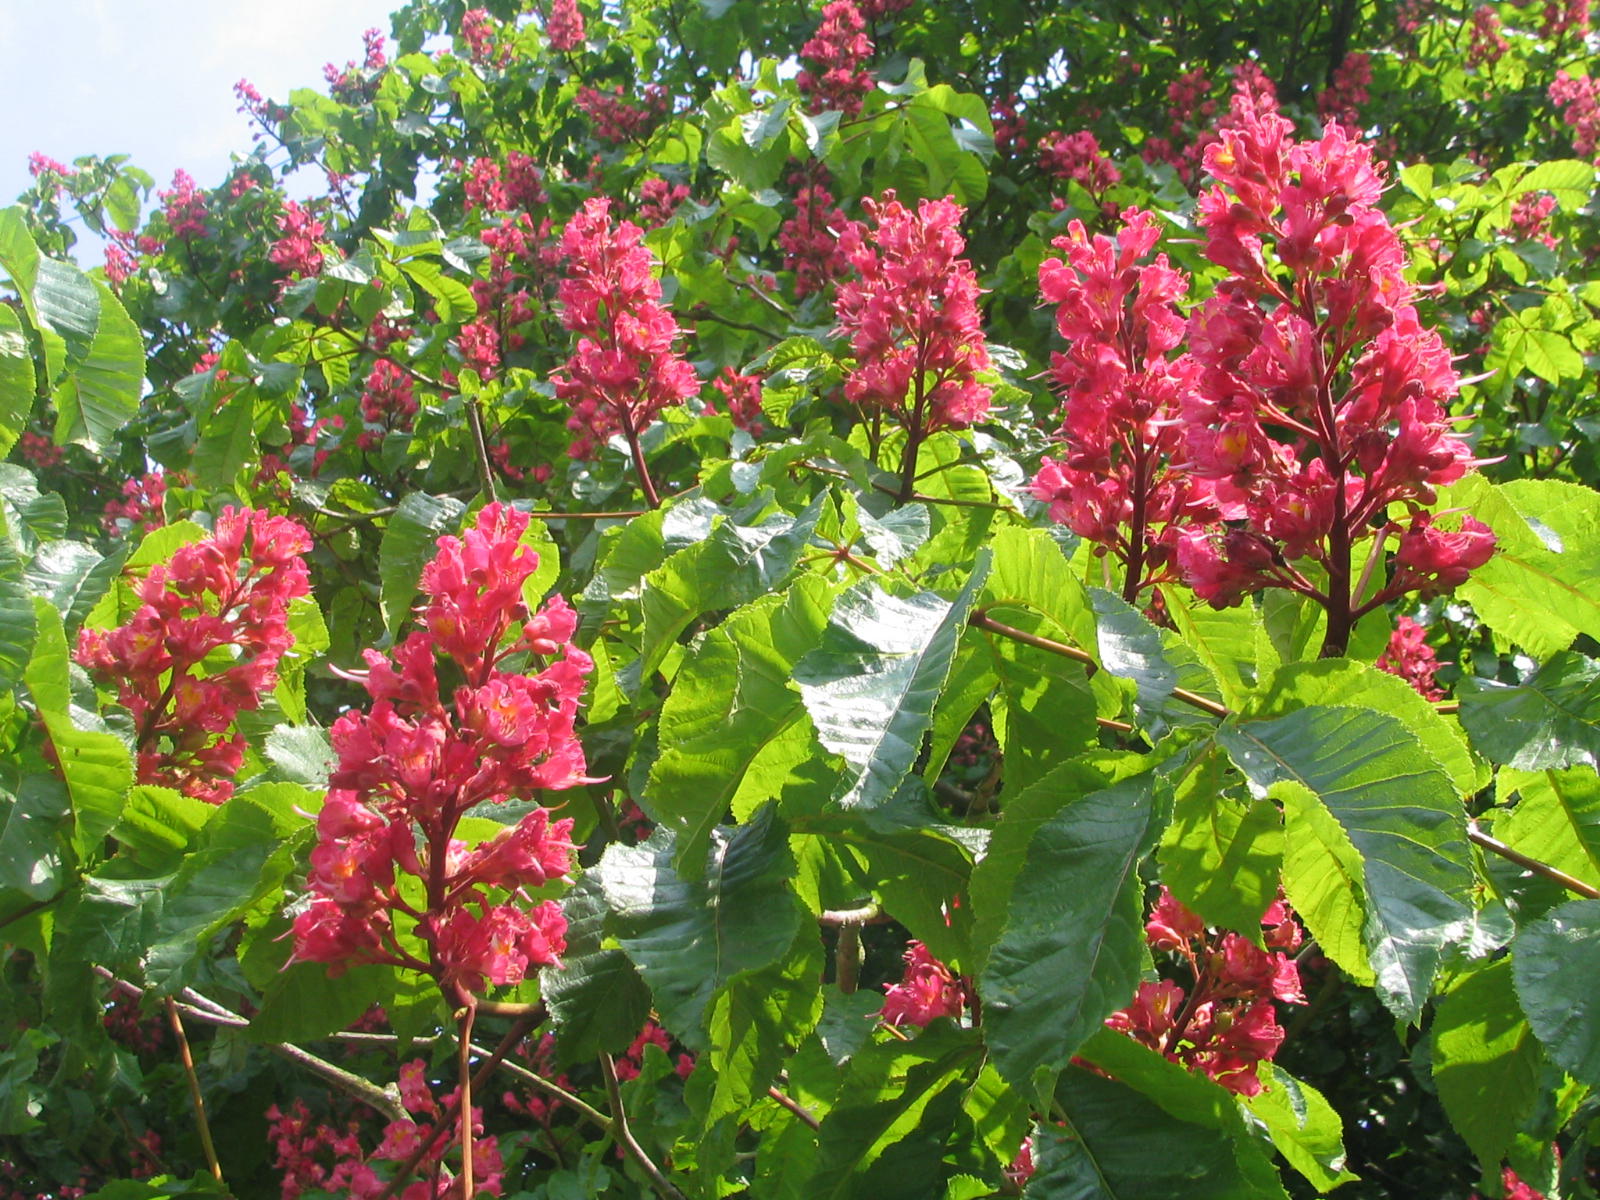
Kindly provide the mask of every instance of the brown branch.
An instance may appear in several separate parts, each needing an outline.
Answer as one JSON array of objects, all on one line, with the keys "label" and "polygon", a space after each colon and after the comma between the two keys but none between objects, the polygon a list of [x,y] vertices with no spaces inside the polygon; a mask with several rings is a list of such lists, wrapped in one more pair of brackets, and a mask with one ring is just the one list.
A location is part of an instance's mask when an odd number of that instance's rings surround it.
[{"label": "brown branch", "polygon": [[219,1183],[223,1182],[223,1173],[216,1152],[205,1110],[204,1102],[189,1042],[175,1001],[169,997],[164,1001],[167,1017],[177,1040],[181,1062],[187,1081],[194,1112],[197,1132],[208,1168],[213,1176]]},{"label": "brown branch", "polygon": [[531,510],[529,515],[540,520],[584,520],[629,519],[644,515],[648,510],[630,510],[611,512],[598,511],[588,512],[556,512]]},{"label": "brown branch", "polygon": [[1524,868],[1532,873],[1551,881],[1580,896],[1592,899],[1600,899],[1600,890],[1557,868],[1526,855],[1480,830],[1474,822],[1468,821],[1468,836],[1473,843]]},{"label": "brown branch", "polygon": [[791,1097],[774,1086],[768,1086],[767,1095],[792,1113],[813,1130],[820,1129],[820,1122],[816,1117]]},{"label": "brown branch", "polygon": [[835,981],[841,992],[848,995],[858,990],[861,962],[861,924],[857,922],[846,922],[839,925],[835,953]]},{"label": "brown branch", "polygon": [[613,1132],[620,1147],[641,1168],[657,1191],[668,1200],[684,1200],[683,1195],[650,1158],[634,1137],[627,1119],[613,1060],[609,1054],[601,1052],[599,1059],[609,1103],[613,1114]]},{"label": "brown branch", "polygon": [[460,1175],[462,1200],[473,1200],[475,1193],[474,1180],[472,1109],[471,1036],[476,1010],[473,1004],[469,1003],[460,1010],[458,1029],[458,1103],[460,1132],[461,1162]]},{"label": "brown branch", "polygon": [[497,499],[497,491],[485,434],[481,409],[476,396],[466,397],[466,406],[482,488],[488,501],[493,504]]}]

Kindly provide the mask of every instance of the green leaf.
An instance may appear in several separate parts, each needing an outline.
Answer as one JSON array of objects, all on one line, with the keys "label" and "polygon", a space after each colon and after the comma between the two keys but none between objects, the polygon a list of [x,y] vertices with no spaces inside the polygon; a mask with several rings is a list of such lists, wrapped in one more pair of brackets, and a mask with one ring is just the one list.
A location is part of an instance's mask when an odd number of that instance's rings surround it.
[{"label": "green leaf", "polygon": [[[1361,893],[1367,902],[1363,934],[1381,997],[1398,1018],[1414,1021],[1427,999],[1444,947],[1463,934],[1472,915],[1468,899],[1474,881],[1461,801],[1448,778],[1409,729],[1394,717],[1368,710],[1312,706],[1273,720],[1232,720],[1219,729],[1217,739],[1253,785],[1264,790],[1288,782],[1307,789],[1338,822],[1362,861]],[[1290,846],[1296,841],[1297,808],[1288,814]]]},{"label": "green leaf", "polygon": [[31,655],[36,635],[36,625],[31,593],[26,584],[22,560],[11,538],[9,524],[4,508],[0,506],[0,689],[11,689],[21,679]]},{"label": "green leaf", "polygon": [[1284,843],[1281,813],[1269,800],[1241,798],[1227,791],[1227,758],[1214,750],[1208,750],[1175,789],[1173,817],[1163,836],[1158,857],[1162,866],[1162,880],[1180,900],[1210,924],[1234,930],[1260,942],[1260,917],[1277,896]]},{"label": "green leaf", "polygon": [[441,323],[454,324],[470,321],[477,315],[477,307],[469,286],[445,274],[439,265],[427,259],[411,258],[400,264],[401,270],[431,297]]},{"label": "green leaf", "polygon": [[740,1113],[764,1096],[791,1055],[816,1026],[824,1008],[820,984],[824,968],[822,945],[814,930],[802,926],[788,955],[781,962],[733,978],[713,1002],[708,1022],[710,1045],[709,1061],[715,1077],[704,1123],[707,1127],[723,1116]]},{"label": "green leaf", "polygon": [[[99,296],[90,340],[81,358],[74,356],[74,362],[51,396],[58,412],[54,436],[57,444],[78,443],[96,451],[106,446],[117,431],[138,411],[144,384],[144,347],[140,330],[107,285],[79,276]],[[45,313],[45,291],[41,288],[41,315]],[[68,337],[69,353],[73,341]]]},{"label": "green leaf", "polygon": [[1109,1014],[1126,1004],[1134,994],[1143,961],[1143,890],[1137,867],[1150,848],[1155,779],[1150,773],[1071,799],[1036,830],[1011,890],[1006,927],[991,952],[977,983],[984,1004],[985,1034],[996,1069],[1013,1085],[1041,1098],[1048,1095],[1055,1075]]},{"label": "green leaf", "polygon": [[1302,707],[1321,705],[1371,708],[1401,719],[1417,737],[1425,751],[1444,768],[1461,796],[1471,796],[1489,784],[1489,769],[1472,754],[1462,730],[1399,677],[1350,659],[1340,658],[1288,664],[1278,670],[1244,710],[1251,716],[1280,716]]},{"label": "green leaf", "polygon": [[820,1199],[918,1200],[938,1193],[943,1174],[941,1148],[959,1107],[961,1081],[979,1063],[982,1051],[972,1034],[940,1021],[908,1042],[892,1041],[869,1046],[852,1056],[833,1106],[818,1130],[815,1171],[807,1183],[806,1194]]},{"label": "green leaf", "polygon": [[658,729],[660,753],[651,768],[647,793],[640,799],[648,814],[677,833],[677,869],[688,879],[700,868],[711,829],[725,818],[731,806],[745,815],[782,793],[819,751],[799,694],[789,683],[795,664],[818,643],[827,619],[828,585],[818,576],[799,579],[786,594],[765,596],[739,610],[702,638],[686,659],[662,708]]},{"label": "green leaf", "polygon": [[1153,1101],[1169,1116],[1192,1125],[1213,1129],[1232,1147],[1237,1168],[1244,1184],[1239,1196],[1268,1196],[1286,1199],[1266,1148],[1245,1122],[1235,1096],[1215,1082],[1151,1050],[1123,1034],[1102,1027],[1081,1050],[1080,1057]]},{"label": "green leaf", "polygon": [[1519,480],[1495,487],[1474,473],[1441,494],[1441,504],[1463,507],[1494,530],[1498,540],[1496,554],[1457,589],[1498,635],[1511,639],[1538,659],[1568,648],[1579,631],[1600,639],[1600,494],[1578,485],[1549,480]]},{"label": "green leaf", "polygon": [[287,966],[265,989],[260,1010],[253,1018],[246,1036],[259,1043],[308,1042],[349,1027],[375,1003],[383,1004],[394,991],[393,968],[369,964],[352,966],[332,978],[329,964],[304,962]]},{"label": "green leaf", "polygon": [[1261,615],[1252,603],[1218,610],[1177,588],[1165,588],[1162,593],[1175,627],[1189,649],[1215,678],[1221,701],[1232,709],[1242,707],[1257,685],[1261,666],[1261,647],[1267,641]]},{"label": "green leaf", "polygon": [[717,525],[710,537],[672,556],[645,577],[642,601],[644,632],[640,653],[642,678],[651,677],[675,639],[695,617],[709,610],[735,607],[782,587],[791,577],[801,554],[806,551],[827,497],[821,493],[798,518],[776,513],[752,528],[725,521]]},{"label": "green leaf", "polygon": [[1492,761],[1525,771],[1553,769],[1585,763],[1594,768],[1600,759],[1600,664],[1582,655],[1564,650],[1548,659],[1522,683],[1513,686],[1488,679],[1468,677],[1461,680],[1457,690],[1461,701],[1460,720],[1477,750]]},{"label": "green leaf", "polygon": [[1113,593],[1095,587],[1090,593],[1098,620],[1099,663],[1107,673],[1134,681],[1138,721],[1156,738],[1172,727],[1209,724],[1215,719],[1195,707],[1173,699],[1173,689],[1182,687],[1218,700],[1219,694],[1214,679],[1188,648],[1174,636],[1169,642],[1142,614]]},{"label": "green leaf", "polygon": [[73,842],[81,861],[95,861],[103,853],[103,839],[117,823],[134,777],[128,749],[111,733],[82,727],[73,714],[68,679],[68,651],[60,614],[47,599],[34,598],[34,613],[39,635],[25,677],[71,795],[74,821]]},{"label": "green leaf", "polygon": [[925,591],[908,598],[893,595],[869,578],[839,597],[820,645],[797,664],[793,675],[822,745],[847,761],[833,798],[843,807],[875,808],[887,802],[913,767],[932,722],[934,708],[948,676],[958,642],[977,593],[987,573],[989,557],[984,554],[954,602]]},{"label": "green leaf", "polygon": [[121,570],[127,554],[125,546],[106,556],[79,542],[62,540],[42,544],[25,574],[29,590],[48,599],[63,616],[68,634],[73,633],[109,588]]},{"label": "green leaf", "polygon": [[1270,792],[1283,806],[1285,830],[1283,884],[1288,900],[1324,953],[1358,984],[1369,987],[1375,980],[1363,939],[1367,903],[1362,860],[1345,829],[1313,792],[1301,785],[1288,781],[1276,784]]},{"label": "green leaf", "polygon": [[1429,1033],[1432,1040],[1431,1070],[1439,1097],[1454,1127],[1488,1170],[1494,1171],[1504,1156],[1525,1116],[1531,1111],[1541,1092],[1542,1058],[1538,1044],[1516,1001],[1510,961],[1502,958],[1467,975],[1439,1004]]},{"label": "green leaf", "polygon": [[36,384],[33,357],[19,317],[10,306],[0,306],[0,459],[8,454],[25,428],[34,403]]},{"label": "green leaf", "polygon": [[1600,901],[1581,899],[1565,903],[1521,930],[1512,944],[1512,966],[1516,993],[1534,1031],[1553,1061],[1576,1078],[1591,1085],[1600,1085],[1600,1010],[1592,1001],[1594,979],[1600,976]]},{"label": "green leaf", "polygon": [[31,774],[23,777],[0,825],[0,887],[13,888],[33,900],[47,900],[57,895],[65,884],[71,864],[71,855],[64,835],[70,832],[71,804],[66,789],[58,779],[44,775]]},{"label": "green leaf", "polygon": [[176,870],[178,858],[191,843],[199,830],[219,813],[219,809],[170,788],[137,784],[131,791],[113,835],[121,848],[147,867],[162,870]]},{"label": "green leaf", "polygon": [[199,434],[192,460],[197,481],[204,487],[219,490],[232,489],[240,473],[258,451],[255,427],[256,393],[253,387],[241,384],[233,387],[226,400],[219,409],[203,414],[199,420]]},{"label": "green leaf", "polygon": [[1265,1195],[1243,1175],[1231,1143],[1211,1128],[1176,1119],[1130,1085],[1071,1067],[1061,1077],[1054,1094],[1066,1127],[1043,1122],[1035,1127],[1033,1153],[1037,1170],[1023,1192],[1025,1200],[1144,1200],[1156,1197],[1182,1197],[1186,1200],[1238,1200]]},{"label": "green leaf", "polygon": [[660,829],[639,847],[611,844],[593,872],[613,913],[612,924],[621,948],[638,967],[652,993],[665,1025],[694,1051],[705,1050],[708,1041],[701,1020],[713,994],[736,975],[772,964],[788,950],[800,925],[802,910],[788,883],[793,867],[787,843],[789,834],[769,804],[749,824],[714,830],[701,879],[685,880],[671,868],[676,846],[669,832]]},{"label": "green leaf", "polygon": [[1258,1068],[1264,1087],[1258,1094],[1240,1100],[1254,1119],[1262,1123],[1276,1148],[1286,1161],[1322,1194],[1359,1177],[1347,1170],[1341,1117],[1320,1092],[1270,1062],[1262,1062]]},{"label": "green leaf", "polygon": [[1517,794],[1518,800],[1513,810],[1495,821],[1494,834],[1512,848],[1600,888],[1600,780],[1593,769],[1579,767],[1566,770],[1523,773],[1508,768],[1500,772],[1498,786],[1501,795]]},{"label": "green leaf", "polygon": [[611,913],[601,889],[591,873],[570,890],[561,902],[568,924],[562,969],[541,972],[541,993],[552,1014],[559,1053],[563,1062],[587,1061],[602,1052],[616,1053],[626,1049],[650,1016],[650,992],[627,956],[619,949],[605,946],[605,924]]},{"label": "green leaf", "polygon": [[381,609],[386,628],[394,632],[408,616],[423,566],[435,556],[439,537],[454,530],[466,506],[462,502],[446,496],[437,497],[421,492],[406,495],[389,519],[379,546],[379,575],[381,583]]}]

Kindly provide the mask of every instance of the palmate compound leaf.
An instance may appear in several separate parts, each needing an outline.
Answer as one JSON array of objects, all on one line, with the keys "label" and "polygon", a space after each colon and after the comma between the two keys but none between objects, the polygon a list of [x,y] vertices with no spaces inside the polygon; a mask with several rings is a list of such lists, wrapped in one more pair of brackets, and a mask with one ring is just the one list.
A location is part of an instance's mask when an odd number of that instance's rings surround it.
[{"label": "palmate compound leaf", "polygon": [[658,729],[660,753],[651,767],[648,786],[640,801],[650,816],[677,834],[676,870],[686,879],[699,878],[710,833],[731,808],[750,810],[781,794],[799,767],[816,754],[816,743],[799,692],[788,684],[796,663],[816,645],[826,624],[830,586],[819,576],[805,576],[786,593],[765,596],[741,608],[701,639],[682,667],[662,708]]},{"label": "palmate compound leaf", "polygon": [[702,1019],[715,993],[737,975],[764,967],[780,959],[792,945],[804,912],[789,883],[793,868],[787,828],[768,804],[747,824],[713,830],[701,878],[687,881],[673,869],[674,837],[662,829],[636,848],[614,843],[589,875],[596,879],[612,914],[609,924],[621,948],[647,982],[663,1024],[693,1051],[704,1051],[709,1043]]},{"label": "palmate compound leaf", "polygon": [[[1346,896],[1364,905],[1362,937],[1382,1001],[1400,1020],[1415,1021],[1427,999],[1445,947],[1465,933],[1472,916],[1468,898],[1473,882],[1462,804],[1448,776],[1409,729],[1396,718],[1367,709],[1311,706],[1271,720],[1229,720],[1215,737],[1253,786],[1262,791],[1286,787],[1287,866],[1302,873],[1309,865],[1295,855],[1296,843],[1314,840],[1330,848],[1322,863],[1332,873],[1353,874]],[[1318,831],[1320,814],[1332,816],[1353,853],[1354,863],[1329,830]],[[1286,881],[1293,901],[1297,880]]]},{"label": "palmate compound leaf", "polygon": [[1110,1014],[1132,999],[1144,961],[1142,885],[1137,867],[1151,848],[1157,779],[1147,773],[1102,789],[1075,796],[1036,829],[1010,891],[1006,924],[979,977],[978,990],[984,1006],[985,1035],[995,1067],[1008,1082],[1044,1103],[1058,1072]]},{"label": "palmate compound leaf", "polygon": [[953,601],[927,591],[906,598],[888,592],[874,579],[865,580],[839,597],[819,646],[796,664],[794,678],[823,747],[844,757],[846,766],[834,791],[834,801],[842,808],[875,808],[888,802],[913,766],[932,723],[934,709],[949,674],[961,633],[989,569],[990,555],[982,552],[968,581]]},{"label": "palmate compound leaf", "polygon": [[1600,1010],[1593,1002],[1594,981],[1600,977],[1600,901],[1580,898],[1557,907],[1538,920],[1524,927],[1512,943],[1512,970],[1516,993],[1533,1029],[1553,1061],[1577,1079],[1591,1085],[1600,1085]]}]

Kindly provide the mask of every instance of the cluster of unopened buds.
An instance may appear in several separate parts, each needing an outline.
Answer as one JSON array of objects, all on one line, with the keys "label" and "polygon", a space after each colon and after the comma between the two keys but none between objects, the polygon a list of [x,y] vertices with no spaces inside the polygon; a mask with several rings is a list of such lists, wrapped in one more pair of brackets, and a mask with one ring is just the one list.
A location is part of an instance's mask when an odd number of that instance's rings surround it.
[{"label": "cluster of unopened buds", "polygon": [[84,629],[74,656],[98,679],[116,687],[119,702],[133,715],[139,782],[171,786],[209,803],[222,803],[233,794],[233,778],[243,761],[244,737],[231,730],[238,712],[259,708],[262,696],[276,686],[278,664],[295,640],[288,627],[289,605],[310,590],[303,555],[310,549],[310,535],[294,521],[264,512],[228,508],[217,518],[212,535],[180,547],[168,563],[151,567],[136,589],[140,605],[125,625],[109,630]]},{"label": "cluster of unopened buds", "polygon": [[[530,518],[508,505],[490,504],[462,537],[441,537],[437,556],[422,570],[420,626],[387,656],[368,649],[360,681],[372,700],[370,709],[345,712],[330,731],[338,760],[318,822],[307,882],[311,902],[294,920],[294,958],[330,964],[335,973],[360,962],[381,962],[425,972],[453,999],[521,981],[538,967],[556,965],[565,946],[566,920],[554,900],[533,901],[527,893],[566,876],[573,866],[572,822],[537,806],[490,839],[471,846],[456,835],[462,818],[477,805],[532,800],[588,781],[573,725],[591,659],[571,644],[577,617],[559,596],[530,613],[521,589],[538,566],[538,556],[520,542]],[[538,671],[508,669],[512,663],[544,664]],[[425,945],[425,959],[406,947]]]},{"label": "cluster of unopened buds", "polygon": [[1106,1019],[1106,1025],[1241,1095],[1252,1096],[1263,1090],[1257,1067],[1275,1056],[1285,1035],[1276,1018],[1275,1002],[1305,1004],[1298,967],[1291,955],[1301,946],[1305,934],[1283,900],[1274,901],[1262,917],[1264,948],[1236,931],[1207,931],[1204,922],[1163,887],[1153,913],[1144,928],[1150,948],[1175,956],[1186,968],[1192,982],[1188,990],[1169,980],[1141,983],[1131,1004]]}]

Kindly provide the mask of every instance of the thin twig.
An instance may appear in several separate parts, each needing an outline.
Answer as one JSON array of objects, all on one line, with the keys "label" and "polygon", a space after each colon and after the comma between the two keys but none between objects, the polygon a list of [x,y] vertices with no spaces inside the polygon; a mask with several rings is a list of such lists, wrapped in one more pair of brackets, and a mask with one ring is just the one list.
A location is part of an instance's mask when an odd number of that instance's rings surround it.
[{"label": "thin twig", "polygon": [[644,515],[648,510],[629,510],[610,512],[605,511],[579,512],[555,512],[536,510],[531,510],[529,515],[540,520],[584,520],[629,519]]},{"label": "thin twig", "polygon": [[[572,1093],[528,1068],[510,1061],[501,1061],[498,1065],[500,1069],[540,1090],[571,1108],[602,1131],[609,1134],[614,1124],[610,1118]],[[481,1055],[490,1053],[487,1049],[475,1043],[472,1050]]]},{"label": "thin twig", "polygon": [[861,924],[857,922],[846,922],[839,925],[835,953],[835,981],[841,992],[846,995],[854,993],[858,988],[861,963]]},{"label": "thin twig", "polygon": [[609,1103],[613,1116],[613,1133],[623,1151],[636,1162],[658,1192],[669,1200],[684,1200],[682,1194],[649,1157],[634,1137],[627,1119],[613,1060],[609,1054],[602,1052],[599,1059]]},{"label": "thin twig", "polygon": [[774,1086],[768,1086],[767,1093],[769,1097],[791,1112],[804,1123],[814,1130],[820,1129],[820,1122],[816,1117],[791,1097]]},{"label": "thin twig", "polygon": [[165,1002],[167,1017],[177,1040],[181,1062],[186,1078],[195,1115],[196,1127],[201,1146],[208,1168],[213,1176],[219,1183],[223,1182],[223,1172],[217,1156],[206,1113],[202,1094],[190,1046],[175,1001],[169,997]]},{"label": "thin twig", "polygon": [[856,908],[837,910],[824,910],[818,917],[819,923],[828,926],[842,926],[850,924],[859,925],[876,923],[885,918],[879,905],[875,901]]},{"label": "thin twig", "polygon": [[1528,856],[1480,830],[1474,822],[1468,821],[1468,836],[1472,842],[1516,864],[1533,873],[1558,884],[1577,895],[1592,899],[1600,899],[1600,890],[1555,867]]},{"label": "thin twig", "polygon": [[481,408],[475,395],[466,398],[466,407],[476,455],[478,469],[484,494],[490,503],[497,501],[497,491],[486,439]]},{"label": "thin twig", "polygon": [[461,1163],[460,1172],[462,1200],[471,1200],[475,1194],[474,1181],[472,1107],[471,1037],[476,1010],[475,1005],[470,1002],[460,1010],[458,1029],[458,1078],[459,1082],[458,1103],[460,1131]]},{"label": "thin twig", "polygon": [[410,1115],[399,1098],[397,1090],[385,1089],[360,1076],[347,1071],[293,1044],[278,1043],[270,1046],[274,1052],[290,1061],[302,1066],[392,1121],[407,1120]]}]

